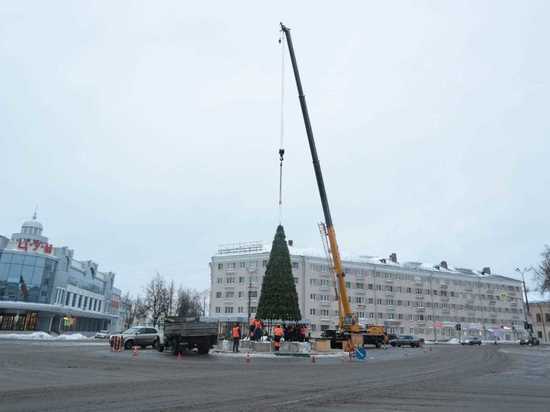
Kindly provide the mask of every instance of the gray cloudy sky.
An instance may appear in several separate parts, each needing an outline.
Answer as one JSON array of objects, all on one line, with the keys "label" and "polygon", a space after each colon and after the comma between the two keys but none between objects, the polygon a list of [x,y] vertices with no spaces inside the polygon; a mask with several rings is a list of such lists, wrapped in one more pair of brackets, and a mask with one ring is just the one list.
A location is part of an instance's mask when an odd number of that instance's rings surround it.
[{"label": "gray cloudy sky", "polygon": [[[487,266],[502,274],[512,274],[515,267],[536,264],[545,243],[549,243],[550,129],[550,56],[548,52],[550,3],[545,1],[283,2],[140,2],[2,1],[0,7],[0,234],[11,235],[38,205],[45,232],[54,244],[74,247],[77,259],[95,259],[103,270],[115,270],[119,287],[137,293],[155,270],[192,288],[203,289],[209,285],[208,261],[220,243],[272,239],[277,221],[280,54],[278,24],[281,19],[291,28],[340,244],[344,252],[384,256],[396,251],[400,260],[447,261],[452,265],[476,268]],[[288,65],[286,96],[285,230],[299,247],[321,248],[316,225],[322,215],[295,88]]]}]

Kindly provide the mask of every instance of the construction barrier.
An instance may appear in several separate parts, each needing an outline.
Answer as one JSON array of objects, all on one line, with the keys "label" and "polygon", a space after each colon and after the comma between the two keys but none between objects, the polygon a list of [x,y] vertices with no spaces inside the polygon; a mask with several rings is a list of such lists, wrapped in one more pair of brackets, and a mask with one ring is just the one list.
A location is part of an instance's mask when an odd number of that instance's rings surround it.
[{"label": "construction barrier", "polygon": [[111,339],[111,351],[116,352],[121,352],[123,348],[124,344],[122,336],[113,336]]}]

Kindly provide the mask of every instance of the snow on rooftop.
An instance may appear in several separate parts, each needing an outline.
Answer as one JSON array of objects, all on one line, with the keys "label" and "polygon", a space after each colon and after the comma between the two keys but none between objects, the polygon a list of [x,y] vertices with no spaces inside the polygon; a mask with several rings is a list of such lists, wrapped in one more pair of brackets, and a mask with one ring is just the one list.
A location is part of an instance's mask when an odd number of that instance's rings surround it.
[{"label": "snow on rooftop", "polygon": [[[515,278],[493,274],[484,274],[477,270],[466,268],[453,267],[447,264],[446,268],[441,264],[436,264],[425,262],[412,261],[400,262],[394,262],[390,258],[366,255],[348,255],[342,254],[342,260],[346,263],[366,263],[375,265],[401,267],[409,269],[443,273],[458,274],[475,277],[494,278],[517,281]],[[245,242],[228,245],[223,245],[218,248],[217,257],[234,256],[240,256],[248,254],[263,254],[271,252],[271,243],[259,241],[253,242]],[[325,259],[327,257],[324,251],[313,248],[300,248],[293,246],[289,246],[289,251],[291,255],[321,258]]]}]

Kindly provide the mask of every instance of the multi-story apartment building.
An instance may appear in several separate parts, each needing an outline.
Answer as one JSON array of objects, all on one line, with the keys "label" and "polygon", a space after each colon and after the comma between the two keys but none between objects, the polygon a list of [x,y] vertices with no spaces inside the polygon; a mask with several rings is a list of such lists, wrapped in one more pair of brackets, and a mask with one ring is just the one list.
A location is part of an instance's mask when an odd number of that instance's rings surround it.
[{"label": "multi-story apartment building", "polygon": [[[448,339],[462,334],[477,335],[487,339],[498,338],[508,340],[517,339],[523,332],[524,308],[520,281],[491,273],[489,268],[484,268],[481,272],[469,269],[452,267],[443,261],[436,265],[417,262],[399,262],[395,253],[388,258],[379,258],[363,256],[343,259],[349,298],[353,309],[362,324],[384,324],[390,333],[413,334],[426,339]],[[210,317],[229,320],[245,320],[254,315],[258,304],[265,267],[269,258],[270,246],[256,241],[244,244],[220,247],[217,254],[212,257],[210,265],[211,278]],[[305,251],[289,246],[292,266],[302,317],[310,322],[311,336],[318,336],[322,330],[335,327],[338,317],[334,275],[329,270],[327,258],[322,254]],[[461,333],[456,330],[456,324],[461,324]]]},{"label": "multi-story apartment building", "polygon": [[550,300],[548,301],[544,301],[530,302],[529,307],[530,316],[531,322],[533,326],[533,331],[535,335],[539,338],[541,343],[550,343]]}]

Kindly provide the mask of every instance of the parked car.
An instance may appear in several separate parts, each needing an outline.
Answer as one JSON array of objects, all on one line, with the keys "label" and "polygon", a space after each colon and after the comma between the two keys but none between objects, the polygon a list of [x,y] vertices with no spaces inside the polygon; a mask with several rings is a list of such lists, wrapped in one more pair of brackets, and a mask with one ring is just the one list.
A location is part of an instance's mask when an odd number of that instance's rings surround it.
[{"label": "parked car", "polygon": [[524,338],[520,339],[520,345],[530,345],[535,346],[540,344],[540,340],[536,337],[534,336],[532,336],[528,338]]},{"label": "parked car", "polygon": [[478,337],[468,337],[461,341],[462,346],[463,345],[481,345],[482,343],[481,339]]},{"label": "parked car", "polygon": [[422,345],[422,341],[410,335],[403,335],[389,341],[390,345],[395,346],[393,347],[410,346],[411,348],[415,347],[419,347]]},{"label": "parked car", "polygon": [[134,346],[139,346],[144,349],[148,346],[152,346],[154,348],[158,348],[160,340],[160,336],[158,330],[152,327],[136,326],[138,327],[133,327],[125,331],[120,334],[115,334],[111,335],[109,340],[112,347],[113,345],[113,341],[115,337],[122,337],[123,343],[125,349],[130,349]]},{"label": "parked car", "polygon": [[102,330],[98,332],[94,335],[95,340],[96,339],[108,339],[110,336],[110,334],[108,330]]}]

